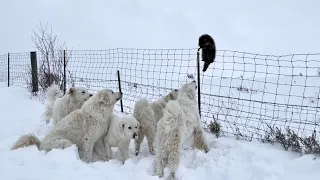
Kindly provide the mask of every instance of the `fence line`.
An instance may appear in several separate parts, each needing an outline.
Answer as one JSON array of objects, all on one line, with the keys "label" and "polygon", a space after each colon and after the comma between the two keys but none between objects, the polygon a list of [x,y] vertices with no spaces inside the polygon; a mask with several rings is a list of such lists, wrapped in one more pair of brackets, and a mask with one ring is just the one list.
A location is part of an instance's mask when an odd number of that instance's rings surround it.
[{"label": "fence line", "polygon": [[[294,135],[298,136],[300,151],[308,152],[308,144],[303,141],[314,133],[317,143],[320,130],[319,123],[320,65],[320,54],[294,54],[281,56],[267,55],[225,50],[220,50],[214,63],[210,65],[206,73],[200,72],[201,116],[205,128],[212,131],[213,119],[221,124],[221,134],[225,136],[236,136],[237,138],[252,139],[274,142],[285,141],[281,144],[292,144]],[[118,90],[120,83],[118,77],[121,76],[121,89],[124,94],[123,101],[123,111],[132,114],[134,103],[143,97],[152,101],[179,87],[186,82],[196,79],[197,74],[197,49],[135,49],[117,48],[106,50],[88,50],[58,51],[49,56],[37,52],[39,89],[44,88],[44,84],[58,81],[61,87],[80,86],[85,86],[91,91],[96,91],[102,88],[107,88]],[[1,81],[7,81],[8,72],[10,85],[21,86],[31,88],[30,53],[11,53],[7,55],[0,56],[1,66],[0,65]],[[51,72],[41,71],[46,60],[50,61]],[[116,111],[120,111],[120,107],[117,103]],[[10,55],[9,70],[7,59]],[[204,65],[201,60],[200,66]]]}]

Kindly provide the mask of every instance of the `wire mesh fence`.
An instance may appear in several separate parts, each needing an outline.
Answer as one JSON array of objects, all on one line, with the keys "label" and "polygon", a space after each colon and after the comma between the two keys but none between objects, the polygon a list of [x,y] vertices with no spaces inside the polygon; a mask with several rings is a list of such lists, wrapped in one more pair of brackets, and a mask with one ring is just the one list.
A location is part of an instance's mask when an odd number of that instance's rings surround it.
[{"label": "wire mesh fence", "polygon": [[[320,54],[296,54],[281,56],[262,55],[235,51],[219,50],[215,61],[205,73],[200,72],[201,114],[205,129],[210,129],[210,123],[215,119],[221,124],[221,134],[249,140],[256,139],[270,142],[283,141],[284,146],[294,146],[289,144],[298,143],[301,151],[308,149],[307,137],[313,136],[313,140],[319,141],[319,99],[320,87],[319,83],[320,73]],[[197,78],[197,49],[130,49],[118,48],[106,50],[75,50],[62,53],[57,52],[50,66],[60,61],[65,61],[65,67],[57,66],[54,72],[59,71],[58,76],[60,81],[65,75],[67,87],[74,86],[86,86],[92,93],[102,88],[108,88],[119,91],[117,70],[120,72],[121,86],[123,94],[123,110],[127,113],[132,113],[135,102],[142,98],[146,98],[153,101],[167,94],[170,90],[180,88],[182,84]],[[27,87],[27,80],[30,75],[30,53],[10,54],[10,84]],[[45,55],[37,52],[38,64],[38,70],[40,73],[41,61],[47,59]],[[1,65],[0,72],[7,72],[5,65]],[[0,56],[1,62],[7,62],[6,56]],[[314,145],[313,150],[317,147],[320,155],[320,145]],[[120,111],[120,102],[116,107],[116,111]],[[296,136],[297,141],[292,140]]]},{"label": "wire mesh fence", "polygon": [[[9,77],[9,84],[12,85],[24,87],[28,88],[28,84],[27,82],[31,79],[28,77],[31,77],[30,64],[30,53],[28,52],[24,52],[22,53],[10,53],[9,56],[9,66],[8,66],[10,74]],[[8,62],[7,59],[5,64],[8,65]]]},{"label": "wire mesh fence", "polygon": [[7,64],[8,55],[0,55],[0,63],[1,61],[0,68],[0,82],[7,82],[8,76],[7,77],[8,73],[8,62]]}]

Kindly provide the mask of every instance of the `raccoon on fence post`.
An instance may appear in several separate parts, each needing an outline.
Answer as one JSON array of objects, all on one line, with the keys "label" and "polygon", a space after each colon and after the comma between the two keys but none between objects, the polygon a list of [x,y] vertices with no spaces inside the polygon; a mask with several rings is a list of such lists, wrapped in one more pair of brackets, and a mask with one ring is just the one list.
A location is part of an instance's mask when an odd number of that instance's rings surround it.
[{"label": "raccoon on fence post", "polygon": [[214,39],[209,35],[208,34],[204,34],[199,37],[198,45],[199,47],[198,52],[200,48],[201,50],[202,48],[202,61],[204,61],[203,72],[205,72],[211,63],[213,63],[216,57],[216,47]]},{"label": "raccoon on fence post", "polygon": [[32,82],[32,92],[34,93],[38,92],[38,76],[37,61],[37,56],[35,51],[31,52],[30,53],[31,62],[31,66]]}]

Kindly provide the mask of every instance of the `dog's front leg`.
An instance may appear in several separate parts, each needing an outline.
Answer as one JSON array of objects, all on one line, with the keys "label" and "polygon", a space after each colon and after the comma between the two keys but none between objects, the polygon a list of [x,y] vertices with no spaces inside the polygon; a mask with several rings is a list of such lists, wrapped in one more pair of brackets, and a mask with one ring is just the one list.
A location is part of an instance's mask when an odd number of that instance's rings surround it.
[{"label": "dog's front leg", "polygon": [[84,143],[83,144],[85,153],[84,156],[84,161],[88,163],[92,161],[92,156],[94,145],[94,141],[93,139],[89,137],[85,137]]},{"label": "dog's front leg", "polygon": [[111,147],[108,143],[107,141],[104,141],[105,148],[105,152],[107,161],[110,161],[108,160],[112,159],[112,151]]},{"label": "dog's front leg", "polygon": [[119,145],[119,148],[122,160],[123,165],[124,163],[128,158],[129,160],[129,149],[130,141],[123,141],[125,142],[121,142]]},{"label": "dog's front leg", "polygon": [[107,159],[106,150],[105,152],[105,147],[104,143],[102,139],[99,139],[96,143],[94,147],[94,151],[96,152],[101,156],[103,161],[108,161]]}]

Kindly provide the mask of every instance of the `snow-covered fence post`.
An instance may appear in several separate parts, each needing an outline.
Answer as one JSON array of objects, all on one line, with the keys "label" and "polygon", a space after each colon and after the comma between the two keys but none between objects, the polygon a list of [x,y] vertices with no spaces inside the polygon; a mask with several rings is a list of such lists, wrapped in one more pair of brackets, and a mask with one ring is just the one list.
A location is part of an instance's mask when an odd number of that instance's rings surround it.
[{"label": "snow-covered fence post", "polygon": [[32,93],[34,93],[38,92],[38,75],[37,60],[37,56],[35,51],[31,52],[30,53],[31,63],[31,67],[32,83]]}]

